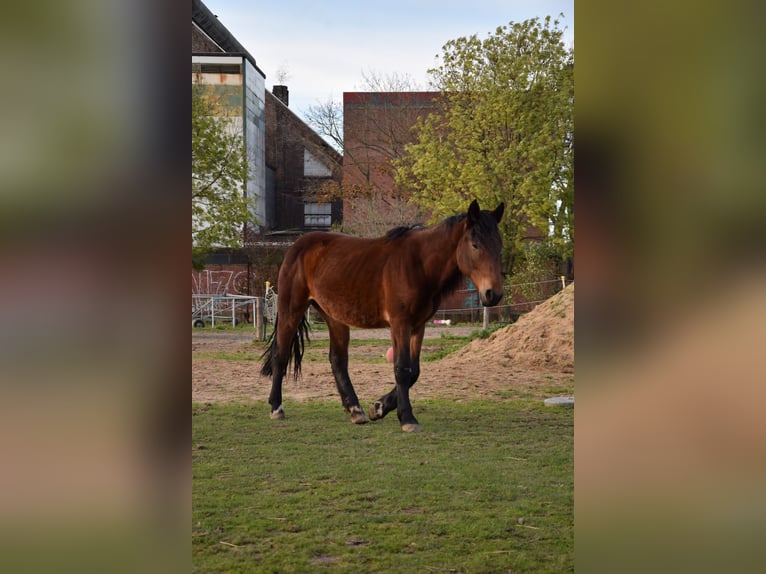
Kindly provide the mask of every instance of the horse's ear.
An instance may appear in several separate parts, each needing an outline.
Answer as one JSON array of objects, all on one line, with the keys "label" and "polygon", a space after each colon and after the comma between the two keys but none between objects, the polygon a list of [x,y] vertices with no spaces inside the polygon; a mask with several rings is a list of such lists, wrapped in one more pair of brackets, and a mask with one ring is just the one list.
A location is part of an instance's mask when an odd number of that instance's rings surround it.
[{"label": "horse's ear", "polygon": [[501,220],[504,212],[504,204],[502,201],[492,213],[493,217],[498,224]]},{"label": "horse's ear", "polygon": [[477,200],[474,199],[470,205],[467,216],[468,222],[469,227],[479,222],[480,217],[480,208]]}]

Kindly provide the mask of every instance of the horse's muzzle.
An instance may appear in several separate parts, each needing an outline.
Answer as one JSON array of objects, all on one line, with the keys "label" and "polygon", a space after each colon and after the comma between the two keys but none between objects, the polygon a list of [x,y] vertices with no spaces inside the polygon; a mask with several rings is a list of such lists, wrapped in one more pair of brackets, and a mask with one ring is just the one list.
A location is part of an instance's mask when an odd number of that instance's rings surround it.
[{"label": "horse's muzzle", "polygon": [[491,307],[497,305],[502,298],[503,294],[503,290],[497,291],[492,289],[488,289],[485,291],[480,293],[480,297],[482,305],[486,307]]}]

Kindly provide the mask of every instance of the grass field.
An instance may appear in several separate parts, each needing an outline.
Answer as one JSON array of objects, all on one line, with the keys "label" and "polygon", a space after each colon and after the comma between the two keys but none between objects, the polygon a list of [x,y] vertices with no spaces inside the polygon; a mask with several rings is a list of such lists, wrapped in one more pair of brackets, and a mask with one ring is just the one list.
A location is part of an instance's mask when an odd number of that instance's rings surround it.
[{"label": "grass field", "polygon": [[382,421],[360,426],[352,425],[336,402],[286,402],[287,420],[270,421],[266,404],[193,404],[193,526],[193,572],[573,572],[573,409],[545,408],[540,401],[419,401],[414,410],[425,432],[417,434],[402,433],[394,412]]}]

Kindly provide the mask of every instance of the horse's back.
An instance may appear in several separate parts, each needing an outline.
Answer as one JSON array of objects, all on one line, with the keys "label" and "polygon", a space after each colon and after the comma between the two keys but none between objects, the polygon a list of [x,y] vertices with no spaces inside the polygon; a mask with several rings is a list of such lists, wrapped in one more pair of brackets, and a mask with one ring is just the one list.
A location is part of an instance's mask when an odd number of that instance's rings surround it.
[{"label": "horse's back", "polygon": [[385,242],[379,239],[370,239],[329,232],[313,232],[302,236],[303,240],[299,246],[307,272],[315,279],[324,280],[332,279],[332,283],[345,283],[376,278],[392,253],[385,247]]},{"label": "horse's back", "polygon": [[330,316],[346,324],[361,327],[381,327],[387,325],[384,300],[386,289],[384,285],[386,264],[393,252],[391,246],[384,238],[370,239],[329,232],[312,232],[299,237],[286,257],[279,279],[292,283],[291,288],[306,289],[309,298],[315,302]]}]

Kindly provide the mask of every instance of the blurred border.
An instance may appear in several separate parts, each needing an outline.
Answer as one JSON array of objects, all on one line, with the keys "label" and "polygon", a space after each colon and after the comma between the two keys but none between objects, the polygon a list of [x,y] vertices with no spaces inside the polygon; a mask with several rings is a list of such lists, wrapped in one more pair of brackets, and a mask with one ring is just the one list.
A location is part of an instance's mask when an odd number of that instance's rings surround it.
[{"label": "blurred border", "polygon": [[752,2],[576,2],[576,181],[578,290],[576,344],[578,409],[576,415],[576,567],[578,572],[655,572],[758,571],[766,564],[766,552],[758,539],[766,524],[766,427],[762,413],[766,397],[762,362],[766,317],[766,267],[764,263],[764,215],[766,211],[763,177],[764,139],[763,4]]},{"label": "blurred border", "polygon": [[4,376],[0,391],[0,450],[4,470],[0,475],[0,568],[6,571],[189,571],[190,494],[188,341],[189,183],[188,3],[170,3],[75,0],[7,6],[0,27],[0,67],[4,80],[1,93],[0,172],[3,182],[0,198],[0,346]]},{"label": "blurred border", "polygon": [[[576,562],[578,571],[755,571],[766,562],[760,536],[766,524],[762,351],[766,323],[762,161],[764,154],[763,4],[739,2],[576,2],[576,195],[578,240],[576,471]],[[0,249],[0,351],[3,369],[0,405],[2,567],[7,571],[168,571],[189,569],[188,267],[188,4],[76,0],[8,6],[0,27],[2,90]]]}]

